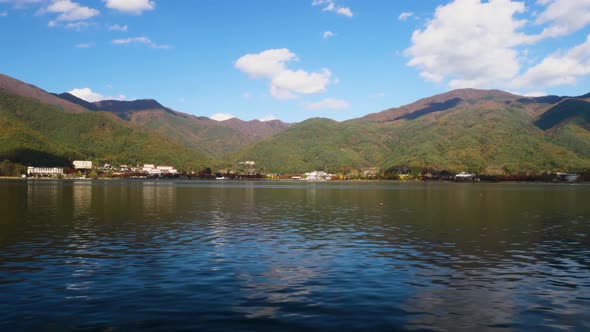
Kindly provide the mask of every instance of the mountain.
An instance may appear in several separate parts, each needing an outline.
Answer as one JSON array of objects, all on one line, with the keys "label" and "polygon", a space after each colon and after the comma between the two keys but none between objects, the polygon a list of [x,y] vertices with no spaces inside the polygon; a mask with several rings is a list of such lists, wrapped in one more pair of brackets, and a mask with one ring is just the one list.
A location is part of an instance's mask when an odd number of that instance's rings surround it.
[{"label": "mountain", "polygon": [[[558,133],[540,125],[554,119],[553,113],[561,115],[559,122],[572,117],[586,119],[585,102],[570,103],[563,98],[528,98],[496,90],[462,89],[423,99],[411,104],[339,123],[325,119],[311,119],[295,125],[288,129],[241,151],[235,158],[242,160],[255,160],[259,168],[289,173],[301,170],[323,169],[334,172],[349,168],[360,169],[373,166],[386,170],[426,168],[456,172],[465,171],[494,174],[538,172],[560,170],[578,170],[590,167],[590,133],[587,128],[579,125],[564,128]],[[569,114],[564,114],[564,106],[568,106]],[[566,104],[554,109],[561,102]]]},{"label": "mountain", "polygon": [[303,171],[320,170],[344,172],[379,166],[392,151],[387,144],[387,138],[378,127],[362,123],[340,122],[323,118],[313,118],[297,124],[267,139],[254,144],[234,155],[234,161],[255,160],[260,171],[284,173],[298,173]]},{"label": "mountain", "polygon": [[87,111],[84,107],[53,95],[33,85],[29,84],[23,82],[8,76],[0,74],[0,91],[29,98],[34,99],[44,104],[52,105],[66,112],[78,113]]},{"label": "mountain", "polygon": [[576,122],[590,131],[590,102],[579,99],[566,99],[559,102],[542,114],[535,122],[538,127],[544,130],[550,129],[567,122]]},{"label": "mountain", "polygon": [[63,93],[56,96],[96,112],[107,112],[112,113],[131,124],[154,131],[166,138],[193,150],[198,150],[207,153],[210,157],[220,159],[248,145],[269,137],[289,127],[289,124],[277,120],[262,122],[257,120],[245,121],[235,118],[224,121],[217,121],[204,117],[199,117],[175,111],[162,105],[155,100],[149,99],[126,101],[109,100],[90,103],[68,93]]},{"label": "mountain", "polygon": [[139,163],[145,162],[164,163],[187,169],[194,169],[206,166],[229,169],[237,168],[240,161],[254,160],[258,171],[270,173],[298,173],[316,170],[325,170],[331,172],[353,173],[376,168],[386,172],[428,169],[455,172],[467,171],[489,174],[517,174],[550,171],[581,171],[590,169],[590,94],[577,97],[524,97],[497,90],[460,89],[422,99],[410,104],[342,122],[321,118],[314,118],[295,124],[287,124],[277,120],[264,122],[234,119],[219,121],[174,111],[153,100],[87,102],[69,94],[52,95],[31,85],[3,76],[0,92],[0,157],[29,164],[68,164],[72,159],[87,158],[100,162]]},{"label": "mountain", "polygon": [[[181,169],[197,170],[210,165],[213,161],[198,151],[188,149],[151,131],[133,126],[110,113],[85,111],[74,113],[66,112],[52,104],[41,103],[37,98],[31,98],[0,91],[0,158],[29,165],[46,166],[70,166],[73,159],[88,159],[99,163],[104,162],[127,164],[156,163],[163,164],[172,164]],[[42,100],[48,97],[41,95]]]}]

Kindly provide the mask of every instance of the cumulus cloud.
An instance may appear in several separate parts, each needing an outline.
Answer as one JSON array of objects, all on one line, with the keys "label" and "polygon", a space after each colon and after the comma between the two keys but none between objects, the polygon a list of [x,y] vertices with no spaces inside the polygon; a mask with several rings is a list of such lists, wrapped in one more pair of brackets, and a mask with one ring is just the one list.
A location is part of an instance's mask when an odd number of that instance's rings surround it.
[{"label": "cumulus cloud", "polygon": [[93,91],[89,88],[76,88],[68,92],[71,94],[79,98],[89,102],[94,102],[104,100],[126,100],[126,95],[110,96],[105,96],[99,93]]},{"label": "cumulus cloud", "polygon": [[127,13],[134,14],[138,15],[145,11],[153,10],[155,7],[155,2],[148,0],[104,0],[106,7],[115,10]]},{"label": "cumulus cloud", "polygon": [[521,76],[515,79],[513,86],[518,88],[525,87],[545,87],[569,84],[575,84],[578,77],[590,74],[590,35],[588,35],[585,42],[564,52],[559,51],[546,57],[538,64],[530,68]]},{"label": "cumulus cloud", "polygon": [[541,34],[542,37],[555,37],[567,35],[577,31],[590,24],[590,0],[539,0],[536,2],[547,6],[545,10],[537,16],[535,23],[539,25],[548,24],[549,26],[545,28]]},{"label": "cumulus cloud", "polygon": [[215,113],[210,116],[211,119],[217,121],[223,121],[235,118],[233,115],[225,113]]},{"label": "cumulus cloud", "polygon": [[330,31],[325,31],[323,34],[323,39],[327,39],[333,37],[334,35],[334,33]]},{"label": "cumulus cloud", "polygon": [[298,60],[296,54],[292,53],[289,49],[284,48],[282,49],[272,49],[253,54],[247,54],[239,58],[235,63],[235,67],[246,74],[255,79],[262,78],[270,79],[270,92],[273,97],[277,99],[291,99],[296,98],[298,94],[313,94],[325,91],[327,86],[330,82],[331,72],[325,68],[318,72],[309,72],[302,70],[291,70],[287,68],[287,63]]},{"label": "cumulus cloud", "polygon": [[98,10],[85,6],[80,5],[79,3],[68,0],[59,0],[54,2],[44,9],[44,12],[58,14],[55,20],[51,21],[48,26],[54,26],[60,21],[81,21],[86,20],[100,14]]},{"label": "cumulus cloud", "polygon": [[525,25],[527,21],[516,19],[515,15],[523,13],[525,9],[524,3],[507,0],[496,0],[488,2],[477,0],[456,0],[451,3],[437,8],[434,17],[424,29],[414,31],[412,35],[412,45],[403,53],[410,58],[408,65],[419,68],[422,77],[429,81],[440,82],[446,79],[451,79],[448,83],[452,88],[471,87],[494,87],[512,79],[520,72],[519,52],[514,48],[519,45],[534,43],[540,37],[527,35],[518,31]]},{"label": "cumulus cloud", "polygon": [[349,7],[345,7],[337,5],[335,1],[336,0],[313,0],[312,3],[313,6],[323,6],[322,10],[325,11],[329,11],[334,12],[340,15],[351,17],[354,15],[352,11]]},{"label": "cumulus cloud", "polygon": [[409,18],[415,14],[411,12],[404,12],[402,13],[398,16],[398,20],[402,21],[406,21]]},{"label": "cumulus cloud", "polygon": [[128,30],[128,26],[126,25],[112,24],[114,25],[110,25],[108,28],[109,31],[118,31],[127,32]]},{"label": "cumulus cloud", "polygon": [[305,104],[305,108],[309,110],[323,110],[327,109],[334,110],[345,109],[349,107],[349,103],[347,101],[343,100],[328,98],[317,102]]},{"label": "cumulus cloud", "polygon": [[112,40],[112,43],[117,45],[128,44],[143,44],[147,45],[152,48],[161,49],[168,49],[171,47],[168,45],[158,44],[152,41],[150,38],[141,36],[143,37],[133,37],[120,39],[116,39]]}]

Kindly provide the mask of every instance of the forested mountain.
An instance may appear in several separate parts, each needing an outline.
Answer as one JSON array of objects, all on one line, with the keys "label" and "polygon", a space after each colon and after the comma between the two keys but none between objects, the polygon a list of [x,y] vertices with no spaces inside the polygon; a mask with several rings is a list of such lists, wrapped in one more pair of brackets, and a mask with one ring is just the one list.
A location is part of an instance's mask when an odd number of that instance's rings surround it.
[{"label": "forested mountain", "polygon": [[318,170],[345,173],[373,168],[388,171],[425,168],[455,172],[466,171],[491,174],[539,173],[546,171],[577,171],[590,169],[590,95],[575,97],[548,96],[542,97],[524,97],[497,90],[461,89],[423,99],[414,103],[342,122],[317,117],[295,124],[287,124],[277,120],[264,122],[234,119],[219,121],[174,111],[153,100],[87,102],[70,94],[51,95],[40,89],[6,76],[0,76],[0,158],[28,164],[68,164],[71,160],[81,158],[107,162],[134,163],[151,162],[175,165],[182,168],[217,167],[231,168],[240,161],[253,160],[259,172],[297,173]]}]

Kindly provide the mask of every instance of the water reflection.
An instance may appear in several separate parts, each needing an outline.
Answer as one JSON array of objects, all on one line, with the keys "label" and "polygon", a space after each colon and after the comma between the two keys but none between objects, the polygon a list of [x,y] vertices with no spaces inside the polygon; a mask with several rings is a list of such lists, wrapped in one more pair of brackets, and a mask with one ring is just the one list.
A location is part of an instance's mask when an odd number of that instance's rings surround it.
[{"label": "water reflection", "polygon": [[147,181],[19,181],[0,183],[0,197],[12,203],[1,207],[0,240],[0,329],[5,330],[38,330],[50,325],[59,330],[81,329],[162,330],[180,329],[281,330],[290,329],[415,330],[497,329],[510,330],[563,329],[590,330],[590,221],[590,186],[451,184],[302,184],[231,182],[227,184],[191,182]]}]

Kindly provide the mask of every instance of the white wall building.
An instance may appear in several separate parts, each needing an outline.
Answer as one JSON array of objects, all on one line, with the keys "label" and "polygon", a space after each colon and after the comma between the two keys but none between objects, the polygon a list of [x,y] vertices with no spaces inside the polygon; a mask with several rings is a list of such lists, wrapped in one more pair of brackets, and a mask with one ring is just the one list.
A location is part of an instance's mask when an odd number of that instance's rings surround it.
[{"label": "white wall building", "polygon": [[85,161],[75,160],[77,161],[73,161],[74,168],[79,170],[80,169],[92,169],[92,161]]},{"label": "white wall building", "polygon": [[332,174],[327,173],[323,171],[314,171],[310,173],[305,173],[306,177],[305,180],[308,181],[322,181],[331,180]]},{"label": "white wall building", "polygon": [[154,175],[171,174],[176,174],[179,172],[172,166],[156,166],[153,164],[144,164],[142,168],[142,171],[151,175],[156,176]]},{"label": "white wall building", "polygon": [[64,175],[63,168],[59,168],[41,167],[28,167],[27,170],[27,174],[30,175]]}]

